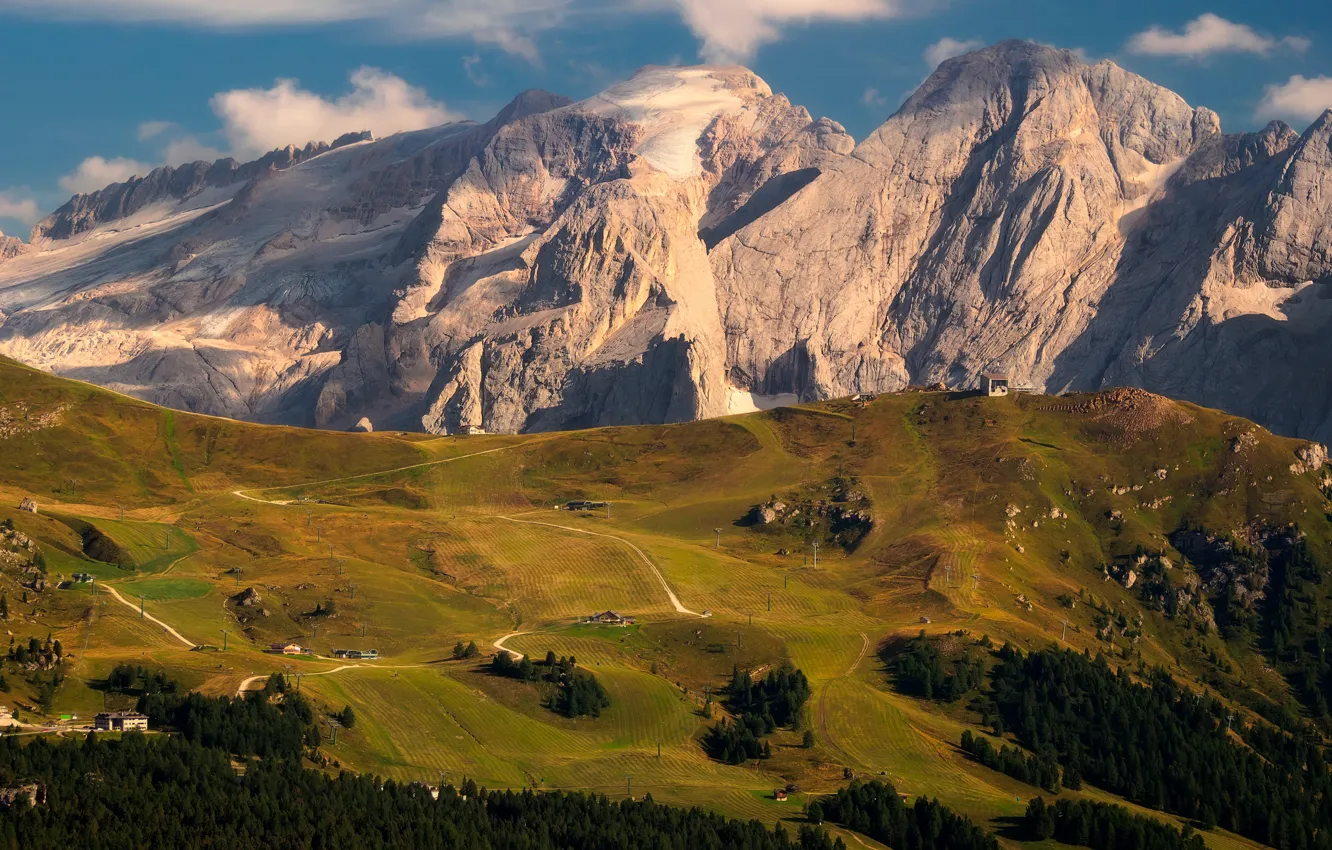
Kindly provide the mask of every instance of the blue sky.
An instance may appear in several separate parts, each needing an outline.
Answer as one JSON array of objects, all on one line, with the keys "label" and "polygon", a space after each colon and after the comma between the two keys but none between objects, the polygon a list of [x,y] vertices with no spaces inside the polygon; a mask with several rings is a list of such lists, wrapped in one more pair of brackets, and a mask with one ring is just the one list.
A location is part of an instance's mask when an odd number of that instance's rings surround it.
[{"label": "blue sky", "polygon": [[581,99],[647,64],[739,60],[812,113],[835,118],[859,140],[885,119],[931,70],[936,59],[966,47],[1021,37],[1081,51],[1092,61],[1107,58],[1218,112],[1227,132],[1252,129],[1279,115],[1301,130],[1332,101],[1332,3],[1302,0],[1279,3],[1024,0],[414,0],[0,0],[0,231],[24,236],[35,217],[58,206],[72,194],[163,164],[234,153],[241,158],[268,148],[371,125],[382,132],[462,117],[485,120],[521,88],[542,88]]}]

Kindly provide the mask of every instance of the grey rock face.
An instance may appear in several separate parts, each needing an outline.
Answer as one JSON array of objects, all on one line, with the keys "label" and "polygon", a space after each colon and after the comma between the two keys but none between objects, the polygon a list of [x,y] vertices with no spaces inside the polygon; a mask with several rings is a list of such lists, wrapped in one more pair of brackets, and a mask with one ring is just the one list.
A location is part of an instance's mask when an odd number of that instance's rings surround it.
[{"label": "grey rock face", "polygon": [[27,245],[21,240],[15,237],[9,237],[0,232],[0,263],[17,256],[27,250]]},{"label": "grey rock face", "polygon": [[755,389],[823,397],[939,382],[968,387],[982,371],[1005,371],[1017,382],[1052,391],[1130,384],[1236,411],[1289,433],[1325,437],[1332,429],[1318,340],[1329,316],[1321,290],[1329,275],[1328,116],[1300,137],[1277,123],[1256,134],[1221,136],[1216,116],[1107,62],[1088,67],[1068,53],[1021,43],[1007,43],[946,62],[886,124],[787,203],[737,231],[711,251],[728,326],[750,328],[766,319],[776,333],[730,336],[727,363]]},{"label": "grey rock face", "polygon": [[812,118],[742,67],[652,68],[577,105],[543,92],[525,92],[487,124],[461,124],[374,140],[362,134],[276,152],[254,163],[193,163],[75,198],[35,228],[33,245],[0,264],[0,352],[177,407],[264,421],[348,428],[365,419],[387,428],[504,432],[688,419],[774,403],[931,384],[970,387],[982,371],[1006,371],[1014,382],[1052,391],[1130,384],[1232,410],[1294,435],[1332,439],[1327,347],[1332,271],[1332,112],[1301,134],[1276,121],[1256,134],[1222,135],[1216,115],[1108,62],[1087,66],[1070,53],[1016,41],[945,61],[896,114],[858,146],[834,120]]}]

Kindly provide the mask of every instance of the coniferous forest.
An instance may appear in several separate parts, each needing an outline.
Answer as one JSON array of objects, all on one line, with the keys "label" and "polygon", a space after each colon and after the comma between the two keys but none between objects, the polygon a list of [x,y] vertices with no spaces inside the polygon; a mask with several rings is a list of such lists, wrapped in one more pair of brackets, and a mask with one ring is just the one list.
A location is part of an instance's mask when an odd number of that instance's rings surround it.
[{"label": "coniferous forest", "polygon": [[1206,846],[1202,838],[1190,826],[1180,830],[1161,822],[1132,813],[1125,807],[1093,801],[1060,799],[1050,806],[1038,796],[1029,803],[1024,820],[1029,837],[1035,840],[1052,838],[1062,843],[1089,847],[1093,850],[1122,850],[1127,847],[1136,850],[1205,850]]},{"label": "coniferous forest", "polygon": [[1047,650],[1026,654],[1006,646],[999,652],[999,662],[992,670],[992,691],[983,710],[993,721],[996,733],[1011,732],[1027,749],[1055,754],[1065,771],[1136,803],[1192,819],[1206,827],[1218,825],[1270,846],[1295,850],[1332,847],[1332,784],[1320,744],[1304,735],[1258,726],[1236,727],[1248,747],[1238,745],[1227,735],[1232,719],[1221,702],[1181,687],[1163,670],[1142,671],[1146,684],[1135,683],[1126,670],[1114,671],[1103,658],[1092,659],[1070,651]]},{"label": "coniferous forest", "polygon": [[818,811],[826,819],[867,835],[898,850],[997,850],[998,844],[995,837],[931,798],[918,797],[913,804],[906,803],[892,784],[875,780],[867,783],[856,782],[824,800]]},{"label": "coniferous forest", "polygon": [[713,757],[730,764],[740,764],[748,760],[771,756],[771,745],[764,739],[779,727],[794,725],[811,693],[807,678],[801,670],[786,663],[769,671],[763,679],[755,681],[750,672],[734,668],[727,692],[727,708],[737,716],[733,721],[724,720],[710,728],[704,741],[705,748]]},{"label": "coniferous forest", "polygon": [[845,846],[822,831],[804,827],[797,835],[692,809],[658,805],[650,800],[614,802],[604,797],[581,794],[483,791],[466,784],[459,794],[447,787],[436,802],[424,787],[347,774],[333,778],[288,759],[250,761],[243,776],[237,776],[224,750],[204,747],[181,738],[132,733],[119,740],[22,744],[11,738],[0,742],[0,776],[7,783],[19,778],[42,785],[39,805],[16,804],[0,809],[0,847],[4,850],[64,850],[68,848],[207,847],[264,850],[275,848],[384,848],[492,850],[554,848],[609,850],[630,847],[699,848],[743,847],[758,850],[832,850]]},{"label": "coniferous forest", "polygon": [[[752,848],[756,850],[842,850],[845,844],[808,825],[794,833],[705,812],[656,804],[650,799],[615,802],[601,796],[575,793],[489,792],[467,781],[461,789],[443,788],[437,801],[425,787],[344,773],[336,777],[301,766],[302,740],[309,741],[309,706],[293,693],[275,699],[272,687],[242,699],[151,695],[142,701],[153,718],[170,722],[181,733],[169,735],[88,736],[80,742],[8,737],[0,741],[0,788],[36,788],[0,808],[0,850],[50,850],[154,847],[285,848],[441,848],[475,850],[614,850],[627,847],[680,848]],[[244,759],[243,773],[234,769],[232,758],[261,753],[264,758]]]}]

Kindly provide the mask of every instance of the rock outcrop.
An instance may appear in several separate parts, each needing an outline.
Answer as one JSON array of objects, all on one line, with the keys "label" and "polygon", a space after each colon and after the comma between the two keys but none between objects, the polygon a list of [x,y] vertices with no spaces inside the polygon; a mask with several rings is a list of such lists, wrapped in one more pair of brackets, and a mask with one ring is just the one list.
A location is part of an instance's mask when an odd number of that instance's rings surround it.
[{"label": "rock outcrop", "polygon": [[0,262],[16,257],[27,250],[27,245],[21,240],[15,237],[6,236],[3,232],[0,232]]},{"label": "rock outcrop", "polygon": [[463,123],[374,140],[362,134],[275,152],[254,163],[193,163],[75,198],[36,227],[31,247],[0,265],[0,353],[169,405],[239,418],[346,429],[365,418],[386,428],[502,432],[691,419],[774,403],[930,385],[969,387],[982,371],[1005,371],[1015,383],[1052,391],[1129,385],[1225,408],[1287,433],[1327,441],[1332,435],[1325,329],[1332,313],[1332,111],[1301,135],[1278,121],[1253,134],[1223,135],[1216,115],[1106,61],[1089,66],[1068,51],[1008,41],[943,63],[894,116],[858,145],[833,120],[814,119],[742,67],[651,68],[583,103],[527,91],[486,124]]}]

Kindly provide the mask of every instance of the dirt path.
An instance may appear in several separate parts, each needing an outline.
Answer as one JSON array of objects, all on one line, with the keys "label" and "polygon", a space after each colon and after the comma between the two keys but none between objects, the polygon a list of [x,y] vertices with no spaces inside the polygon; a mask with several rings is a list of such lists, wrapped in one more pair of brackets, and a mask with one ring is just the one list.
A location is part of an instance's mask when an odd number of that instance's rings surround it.
[{"label": "dirt path", "polygon": [[[349,664],[339,666],[331,669],[319,671],[292,673],[301,678],[329,675],[349,670],[363,669],[368,670],[383,670],[416,669],[430,666],[425,664],[384,665],[368,664]],[[242,680],[236,692],[236,697],[241,697],[253,682],[267,680],[272,674],[252,675]]]},{"label": "dirt path", "polygon": [[684,607],[660,571],[643,550],[629,540],[612,535],[558,524],[531,520],[525,520],[507,516],[501,518],[511,522],[549,527],[582,534],[614,540],[627,546],[633,550],[654,575],[667,595],[676,612],[693,616],[700,617],[704,615]]},{"label": "dirt path", "polygon": [[496,649],[507,653],[515,657],[516,660],[521,660],[526,656],[514,650],[508,648],[504,645],[507,640],[529,633],[528,632],[516,631],[505,635],[495,640],[491,645]]},{"label": "dirt path", "polygon": [[251,488],[232,491],[232,495],[248,500],[264,504],[283,505],[295,504],[297,500],[268,500],[248,495],[250,493],[258,493],[286,489],[293,487],[309,487],[342,482],[440,465],[510,449],[515,446],[502,446],[495,448],[454,457],[391,469],[369,472],[356,475],[290,485],[280,485],[264,488]]},{"label": "dirt path", "polygon": [[[143,617],[161,626],[168,633],[190,649],[194,649],[197,645],[186,638],[168,624],[157,618],[144,612]],[[109,583],[100,585],[115,599],[122,604],[138,612],[140,607],[126,599]]]},{"label": "dirt path", "polygon": [[268,677],[264,675],[256,675],[244,678],[236,690],[236,698],[242,697],[249,688],[252,683],[266,680]]},{"label": "dirt path", "polygon": [[869,651],[870,643],[869,638],[863,631],[858,634],[862,639],[862,647],[857,657],[844,674],[824,682],[819,692],[818,721],[822,737],[827,745],[846,759],[848,763],[860,763],[840,746],[828,730],[827,719],[827,693],[830,685],[838,679],[853,675]]},{"label": "dirt path", "polygon": [[868,652],[870,644],[868,637],[864,632],[859,633],[862,640],[862,647],[860,652],[856,659],[843,676],[849,676],[853,674],[865,657]]}]

